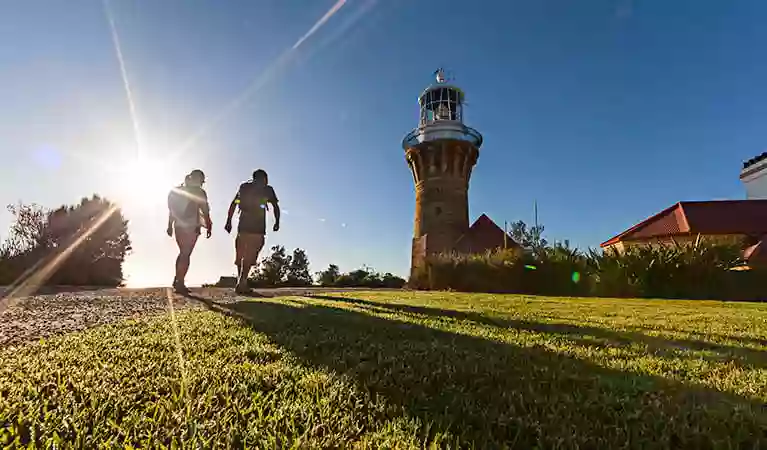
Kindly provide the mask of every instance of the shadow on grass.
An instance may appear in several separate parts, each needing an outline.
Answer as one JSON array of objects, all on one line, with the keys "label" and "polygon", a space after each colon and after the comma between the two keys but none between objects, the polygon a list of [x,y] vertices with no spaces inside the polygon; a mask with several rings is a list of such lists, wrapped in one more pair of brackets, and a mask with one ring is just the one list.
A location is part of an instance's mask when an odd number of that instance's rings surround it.
[{"label": "shadow on grass", "polygon": [[[607,341],[612,346],[630,346],[640,343],[646,345],[651,352],[670,357],[678,356],[679,350],[695,350],[716,352],[716,360],[728,359],[744,367],[767,368],[767,352],[749,348],[691,339],[684,339],[653,336],[633,331],[614,330],[598,327],[560,323],[546,323],[523,320],[493,317],[474,312],[461,311],[402,304],[395,304],[329,295],[312,295],[313,298],[342,302],[397,312],[440,318],[448,317],[453,319],[471,321],[481,324],[505,328],[561,335],[585,345],[594,345],[593,341],[581,337],[592,336]],[[751,343],[759,344],[760,340],[755,340]]]},{"label": "shadow on grass", "polygon": [[[739,342],[745,345],[767,347],[767,339],[733,335],[732,334],[716,333],[710,333],[690,332],[690,334],[704,338],[707,336]],[[686,331],[673,328],[664,328],[645,326],[631,326],[632,329],[649,331],[672,332],[684,332]]]},{"label": "shadow on grass", "polygon": [[533,448],[540,445],[546,448],[709,448],[721,444],[747,445],[751,449],[767,443],[767,415],[760,405],[745,398],[677,383],[661,378],[616,371],[539,348],[525,348],[466,335],[441,331],[412,323],[384,319],[355,311],[306,303],[276,303],[269,301],[247,301],[225,305],[209,304],[212,309],[237,316],[309,365],[320,367],[351,377],[371,399],[380,396],[392,406],[381,420],[394,418],[403,414],[423,420],[424,447],[439,434],[449,431],[462,443],[479,448]]}]

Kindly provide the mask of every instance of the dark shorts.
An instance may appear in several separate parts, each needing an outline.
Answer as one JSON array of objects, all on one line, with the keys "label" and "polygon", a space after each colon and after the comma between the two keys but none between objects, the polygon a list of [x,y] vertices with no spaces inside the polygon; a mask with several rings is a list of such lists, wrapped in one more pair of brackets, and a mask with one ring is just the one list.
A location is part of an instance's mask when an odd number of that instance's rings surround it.
[{"label": "dark shorts", "polygon": [[244,221],[241,215],[238,225],[238,233],[247,234],[258,234],[265,235],[266,233],[265,217],[245,218]]}]

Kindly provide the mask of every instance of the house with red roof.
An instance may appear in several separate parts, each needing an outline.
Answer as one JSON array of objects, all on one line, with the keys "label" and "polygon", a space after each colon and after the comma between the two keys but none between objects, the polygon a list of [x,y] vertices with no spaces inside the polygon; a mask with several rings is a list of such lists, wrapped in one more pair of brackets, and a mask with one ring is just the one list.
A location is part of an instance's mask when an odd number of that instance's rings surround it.
[{"label": "house with red roof", "polygon": [[767,152],[745,162],[740,177],[746,187],[747,200],[691,201],[679,202],[644,220],[601,244],[602,249],[621,252],[632,246],[641,245],[665,245],[673,242],[680,243],[689,243],[701,238],[710,241],[740,240],[744,246],[744,258],[751,263],[767,263]]}]

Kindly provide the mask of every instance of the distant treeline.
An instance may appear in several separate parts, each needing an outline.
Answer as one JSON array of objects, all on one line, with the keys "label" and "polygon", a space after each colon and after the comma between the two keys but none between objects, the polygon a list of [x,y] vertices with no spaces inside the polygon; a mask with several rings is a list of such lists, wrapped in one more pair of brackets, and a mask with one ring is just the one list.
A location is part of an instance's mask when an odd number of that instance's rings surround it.
[{"label": "distant treeline", "polygon": [[[290,256],[283,246],[273,246],[270,255],[262,259],[252,271],[249,280],[251,288],[296,287],[321,286],[326,287],[359,287],[382,288],[401,288],[405,285],[406,280],[390,273],[379,273],[368,267],[364,267],[347,273],[341,273],[337,265],[330,264],[327,269],[316,273],[314,279],[311,275],[309,258],[303,249],[295,248]],[[236,282],[235,277],[222,277],[215,286],[222,287],[233,287]]]}]

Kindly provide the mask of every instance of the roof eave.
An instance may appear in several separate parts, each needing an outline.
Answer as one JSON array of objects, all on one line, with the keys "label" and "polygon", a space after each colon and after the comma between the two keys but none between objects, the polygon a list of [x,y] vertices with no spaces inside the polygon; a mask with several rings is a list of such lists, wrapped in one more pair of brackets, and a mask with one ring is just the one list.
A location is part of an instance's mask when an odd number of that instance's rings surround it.
[{"label": "roof eave", "polygon": [[617,235],[600,245],[602,247],[616,243],[624,240],[625,237],[638,230],[638,229],[670,211],[681,206],[681,201],[674,204],[638,223],[621,233]]}]

